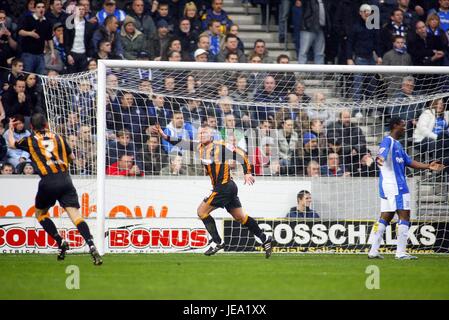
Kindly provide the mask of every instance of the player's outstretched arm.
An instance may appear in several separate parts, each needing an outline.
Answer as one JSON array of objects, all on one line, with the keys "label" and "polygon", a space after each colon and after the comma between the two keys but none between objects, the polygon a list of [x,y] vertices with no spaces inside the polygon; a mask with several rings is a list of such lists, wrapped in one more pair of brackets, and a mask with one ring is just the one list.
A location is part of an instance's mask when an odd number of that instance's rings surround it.
[{"label": "player's outstretched arm", "polygon": [[428,163],[423,163],[413,160],[411,164],[409,166],[414,169],[424,170],[429,169],[433,171],[440,171],[444,169],[444,165],[435,161],[431,162],[430,164]]},{"label": "player's outstretched arm", "polygon": [[16,122],[14,118],[10,118],[9,121],[9,126],[8,131],[9,129],[8,140],[8,147],[11,149],[16,149],[16,145],[15,147],[16,140],[14,138],[14,131],[15,125],[19,122]]}]

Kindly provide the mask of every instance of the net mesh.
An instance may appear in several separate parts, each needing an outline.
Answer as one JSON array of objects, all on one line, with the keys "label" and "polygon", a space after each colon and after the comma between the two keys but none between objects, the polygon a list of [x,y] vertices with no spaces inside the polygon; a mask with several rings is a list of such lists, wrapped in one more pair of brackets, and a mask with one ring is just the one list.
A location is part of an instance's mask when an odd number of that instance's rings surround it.
[{"label": "net mesh", "polygon": [[[424,162],[435,160],[448,164],[449,134],[446,123],[437,119],[449,120],[445,111],[448,100],[449,76],[436,74],[344,73],[232,71],[144,68],[113,68],[107,70],[106,83],[106,119],[106,216],[140,217],[135,210],[118,210],[116,199],[125,196],[138,206],[150,205],[156,212],[171,202],[176,201],[176,211],[169,212],[168,216],[195,217],[196,207],[209,190],[208,179],[198,154],[171,144],[151,134],[151,127],[159,123],[167,134],[188,140],[196,140],[199,127],[206,122],[211,127],[214,140],[220,140],[247,152],[260,188],[242,189],[242,203],[250,215],[259,218],[266,231],[275,234],[278,251],[312,251],[325,247],[334,253],[346,249],[367,250],[373,222],[379,216],[378,171],[375,161],[379,143],[388,132],[389,119],[399,116],[407,121],[407,130],[400,143],[413,159]],[[95,215],[96,144],[96,73],[84,73],[76,75],[45,77],[43,86],[51,129],[65,136],[72,146],[77,159],[71,168],[72,174],[78,175],[89,198],[86,211]],[[435,173],[427,171],[407,170],[412,199],[412,215],[415,225],[416,246],[438,252],[447,252],[448,186],[447,172]],[[257,251],[257,242],[239,223],[224,219],[223,234],[230,251]],[[290,209],[296,207],[296,195],[303,188],[312,193],[311,213],[297,218],[285,218]],[[241,181],[244,169],[234,161],[230,167],[235,181]],[[429,129],[428,117],[431,113],[438,121]],[[223,209],[216,214],[220,218],[228,217]],[[390,232],[391,239],[395,239],[394,223]],[[429,233],[433,234],[435,241],[430,244]],[[394,243],[386,241],[386,249]]]}]

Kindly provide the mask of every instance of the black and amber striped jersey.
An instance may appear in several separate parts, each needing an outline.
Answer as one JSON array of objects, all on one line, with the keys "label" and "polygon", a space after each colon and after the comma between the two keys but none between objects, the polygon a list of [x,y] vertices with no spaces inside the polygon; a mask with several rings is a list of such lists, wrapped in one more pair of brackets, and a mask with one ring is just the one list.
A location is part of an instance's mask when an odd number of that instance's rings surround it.
[{"label": "black and amber striped jersey", "polygon": [[244,151],[238,148],[221,141],[214,141],[207,144],[202,144],[197,142],[185,140],[177,140],[176,137],[169,137],[169,142],[177,145],[185,149],[198,152],[201,162],[204,166],[207,174],[209,176],[214,187],[228,183],[231,179],[230,170],[230,165],[234,162],[240,163],[243,167],[244,174],[251,173],[251,166],[247,156]]},{"label": "black and amber striped jersey", "polygon": [[68,172],[70,157],[72,150],[63,137],[48,131],[43,132],[34,132],[31,136],[23,138],[15,143],[16,148],[27,151],[31,156],[31,160],[35,163],[38,170],[38,174],[42,177],[53,174]]}]

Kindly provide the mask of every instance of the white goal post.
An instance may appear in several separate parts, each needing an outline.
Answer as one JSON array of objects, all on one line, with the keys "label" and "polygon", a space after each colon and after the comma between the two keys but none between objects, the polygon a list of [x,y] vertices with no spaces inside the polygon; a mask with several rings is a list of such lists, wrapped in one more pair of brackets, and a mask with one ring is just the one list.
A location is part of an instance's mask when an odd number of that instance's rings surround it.
[{"label": "white goal post", "polygon": [[[105,107],[107,102],[106,91],[106,79],[108,70],[113,69],[121,69],[120,73],[126,78],[127,70],[135,69],[186,70],[206,71],[219,73],[228,71],[282,73],[286,72],[291,73],[296,73],[300,75],[321,75],[324,82],[326,75],[344,74],[351,75],[359,74],[370,75],[378,74],[399,76],[406,75],[439,75],[444,76],[449,75],[449,67],[376,66],[355,66],[333,65],[308,65],[290,64],[286,65],[278,64],[239,64],[217,63],[177,62],[110,60],[98,60],[97,93],[97,107],[96,122],[97,128],[96,132],[97,136],[96,184],[97,202],[96,200],[97,214],[97,239],[105,239],[105,210],[106,195],[105,187],[106,175],[105,171],[106,163],[106,111]],[[101,254],[104,254],[106,246],[104,241],[98,243],[98,248]],[[359,103],[365,103],[374,104],[377,102],[367,99]],[[428,97],[416,97],[426,101]],[[445,96],[449,93],[445,92],[438,95]],[[201,199],[194,199],[195,203]]]}]

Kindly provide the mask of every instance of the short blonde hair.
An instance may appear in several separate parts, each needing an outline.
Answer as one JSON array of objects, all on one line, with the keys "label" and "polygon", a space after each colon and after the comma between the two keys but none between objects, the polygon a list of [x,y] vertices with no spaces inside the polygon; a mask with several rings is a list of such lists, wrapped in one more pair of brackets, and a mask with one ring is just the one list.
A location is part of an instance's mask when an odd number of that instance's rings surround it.
[{"label": "short blonde hair", "polygon": [[187,16],[187,11],[193,9],[197,12],[197,8],[196,4],[192,1],[187,3],[186,4],[184,8],[184,16]]}]

